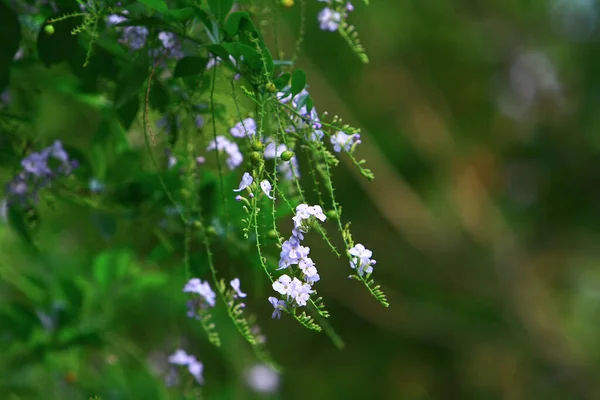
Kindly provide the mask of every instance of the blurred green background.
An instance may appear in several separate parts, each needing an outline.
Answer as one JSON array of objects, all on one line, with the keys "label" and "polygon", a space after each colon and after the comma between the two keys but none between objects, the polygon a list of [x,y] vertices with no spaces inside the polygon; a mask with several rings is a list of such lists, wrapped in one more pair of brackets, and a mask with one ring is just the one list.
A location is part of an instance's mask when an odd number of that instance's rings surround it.
[{"label": "blurred green background", "polygon": [[[221,314],[225,346],[217,350],[205,340],[203,331],[186,319],[181,287],[183,273],[178,255],[164,255],[153,231],[156,221],[140,219],[114,226],[114,235],[107,241],[98,231],[98,216],[82,205],[61,202],[40,208],[40,226],[35,235],[45,257],[29,254],[15,234],[0,224],[0,300],[38,325],[36,307],[47,313],[61,300],[68,307],[79,307],[77,333],[92,331],[103,325],[102,338],[84,337],[83,346],[47,352],[36,360],[36,337],[46,335],[41,327],[22,332],[8,329],[6,311],[0,324],[0,339],[6,352],[0,352],[0,397],[10,399],[37,398],[34,389],[43,389],[57,398],[75,399],[98,394],[104,399],[177,397],[177,392],[164,388],[149,360],[170,354],[180,341],[205,364],[205,398],[225,399],[268,398],[295,399],[600,399],[600,350],[598,343],[600,284],[600,218],[600,120],[596,109],[600,98],[598,4],[592,0],[470,1],[379,0],[367,7],[357,2],[351,18],[372,61],[363,66],[338,35],[318,30],[316,15],[323,4],[308,0],[306,37],[298,65],[307,72],[310,91],[320,112],[326,111],[363,130],[358,156],[365,159],[377,178],[369,183],[346,161],[335,170],[336,191],[356,240],[372,249],[377,263],[374,274],[388,296],[390,307],[384,310],[358,283],[344,279],[346,261],[336,258],[319,240],[309,239],[321,273],[320,289],[331,314],[331,323],[347,343],[343,352],[336,349],[325,335],[308,331],[284,315],[281,321],[270,320],[271,306],[264,300],[271,289],[263,282],[242,281],[274,357],[285,369],[279,394],[259,395],[246,388],[243,371],[257,361]],[[51,75],[70,76],[69,67],[60,64],[35,75],[12,75],[43,91],[36,98],[38,133],[84,148],[98,123],[95,114],[44,84]],[[300,1],[292,9],[276,8],[283,49],[292,49],[299,29]],[[94,262],[124,267],[103,289],[93,288]],[[244,268],[243,256],[220,263],[219,270],[233,276]],[[138,293],[128,289],[128,280],[145,280]],[[69,290],[79,280],[86,290]],[[23,337],[31,338],[15,351]],[[8,170],[0,178],[9,180]]]}]

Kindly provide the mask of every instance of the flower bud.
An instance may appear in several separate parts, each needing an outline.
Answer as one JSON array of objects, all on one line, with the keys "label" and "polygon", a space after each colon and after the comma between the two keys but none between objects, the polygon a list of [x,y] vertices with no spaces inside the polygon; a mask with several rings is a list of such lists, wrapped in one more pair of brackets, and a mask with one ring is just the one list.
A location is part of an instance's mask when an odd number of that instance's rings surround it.
[{"label": "flower bud", "polygon": [[326,216],[331,219],[337,219],[338,216],[336,211],[334,210],[330,210],[326,212]]},{"label": "flower bud", "polygon": [[276,88],[275,84],[272,82],[268,82],[266,85],[265,89],[269,92],[271,93],[275,93],[277,89]]},{"label": "flower bud", "polygon": [[55,33],[55,29],[53,25],[49,24],[44,27],[44,32],[48,35],[53,35]]},{"label": "flower bud", "polygon": [[288,8],[293,6],[294,4],[294,0],[282,0],[281,3],[284,7]]},{"label": "flower bud", "polygon": [[210,236],[215,236],[217,235],[217,231],[216,230],[213,226],[210,226],[206,228],[206,234]]},{"label": "flower bud", "polygon": [[267,233],[267,237],[270,239],[276,240],[279,236],[277,232],[275,230],[271,230]]},{"label": "flower bud", "polygon": [[282,156],[280,158],[284,161],[290,161],[294,154],[292,151],[284,151],[281,155]]},{"label": "flower bud", "polygon": [[251,157],[252,161],[258,163],[262,158],[260,153],[256,151],[254,151],[251,153]]},{"label": "flower bud", "polygon": [[252,149],[258,152],[262,150],[264,146],[263,145],[260,141],[257,140],[252,143]]}]

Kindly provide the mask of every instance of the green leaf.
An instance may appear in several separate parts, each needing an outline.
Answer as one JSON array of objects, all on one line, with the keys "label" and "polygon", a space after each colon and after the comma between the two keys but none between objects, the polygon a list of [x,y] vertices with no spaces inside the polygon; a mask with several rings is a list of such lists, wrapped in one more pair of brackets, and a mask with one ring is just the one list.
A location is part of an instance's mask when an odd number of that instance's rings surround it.
[{"label": "green leaf", "polygon": [[148,77],[150,60],[147,52],[139,54],[133,61],[133,62],[125,66],[122,71],[115,94],[115,107],[118,108],[124,105],[133,97],[139,97],[141,87],[142,87]]},{"label": "green leaf", "polygon": [[295,70],[292,76],[291,91],[292,95],[294,96],[301,92],[305,87],[306,85],[306,76],[305,72],[301,69],[296,69],[298,70]]},{"label": "green leaf", "polygon": [[247,12],[241,12],[237,11],[239,12],[234,12],[229,15],[224,25],[224,29],[228,36],[233,37],[237,34],[239,30],[240,20],[245,18],[248,19],[250,18]]},{"label": "green leaf", "polygon": [[162,13],[165,13],[169,11],[167,6],[164,0],[141,0],[139,1],[154,10],[158,11]]},{"label": "green leaf", "polygon": [[237,61],[243,56],[243,62],[247,64],[251,68],[257,70],[262,69],[262,62],[259,53],[253,48],[239,42],[232,43],[226,43],[222,45]]},{"label": "green leaf", "polygon": [[291,74],[286,72],[287,73],[285,73],[281,75],[273,81],[277,89],[280,90],[284,88],[284,87],[288,85],[291,77]]},{"label": "green leaf", "polygon": [[149,102],[151,107],[157,110],[162,113],[165,113],[168,107],[169,103],[170,95],[168,89],[161,81],[155,80],[152,85],[151,90],[149,96]]},{"label": "green leaf", "polygon": [[31,235],[30,230],[26,222],[25,214],[23,209],[19,207],[8,207],[7,214],[7,220],[9,227],[15,231],[25,242],[29,244],[33,244],[33,240]]},{"label": "green leaf", "polygon": [[176,9],[172,9],[168,11],[168,16],[172,17],[174,20],[179,21],[185,21],[189,20],[194,17],[195,13],[194,14],[194,9],[190,7],[184,7],[186,8]]},{"label": "green leaf", "polygon": [[189,56],[183,58],[179,60],[175,67],[173,75],[175,77],[182,77],[200,74],[205,70],[208,60],[208,59],[201,57],[193,56]]},{"label": "green leaf", "polygon": [[[21,39],[21,31],[19,21],[16,13],[3,2],[0,2],[0,38],[2,38],[2,44],[0,47],[0,76],[6,76],[5,80],[7,81],[9,67],[15,55],[18,50]],[[4,80],[1,77],[0,81]],[[1,91],[4,88],[0,88]]]},{"label": "green leaf", "polygon": [[214,15],[219,21],[223,21],[231,9],[233,5],[233,0],[208,0],[208,4],[210,9]]}]

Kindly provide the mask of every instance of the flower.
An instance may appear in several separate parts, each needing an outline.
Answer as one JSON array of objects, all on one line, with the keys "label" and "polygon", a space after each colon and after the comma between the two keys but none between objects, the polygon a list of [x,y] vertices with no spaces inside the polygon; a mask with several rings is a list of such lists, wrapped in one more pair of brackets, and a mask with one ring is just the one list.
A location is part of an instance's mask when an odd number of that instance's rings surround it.
[{"label": "flower", "polygon": [[239,298],[244,298],[248,295],[247,294],[242,292],[240,288],[240,279],[238,278],[234,278],[230,283],[231,286],[235,292],[234,297],[234,298],[241,297]]},{"label": "flower", "polygon": [[168,357],[168,361],[170,364],[181,365],[186,365],[188,364],[190,360],[190,356],[183,350],[182,349],[178,349],[175,353]]},{"label": "flower", "polygon": [[243,157],[241,153],[237,144],[229,140],[223,136],[218,136],[210,142],[207,148],[207,151],[214,150],[220,151],[224,151],[228,156],[226,162],[230,170],[237,168],[243,161]]},{"label": "flower", "polygon": [[256,364],[246,371],[246,382],[249,387],[256,392],[263,393],[275,393],[278,389],[280,380],[279,375],[276,371],[264,364]]},{"label": "flower", "polygon": [[238,189],[234,189],[233,191],[235,192],[239,192],[249,187],[253,182],[253,177],[247,172],[245,172],[239,185]]},{"label": "flower", "polygon": [[285,275],[280,276],[278,280],[274,282],[273,282],[272,286],[274,290],[283,295],[289,295],[291,292],[291,286],[292,278],[290,278],[287,274],[283,274]]},{"label": "flower", "polygon": [[202,375],[203,369],[203,364],[199,361],[193,356],[186,353],[184,350],[178,349],[175,353],[168,357],[168,363],[176,365],[187,366],[190,373],[196,379],[199,384],[203,384],[204,380]]},{"label": "flower", "polygon": [[271,304],[273,305],[274,309],[272,316],[273,319],[277,317],[279,320],[281,316],[281,310],[283,310],[286,306],[286,304],[284,300],[278,299],[274,297],[269,297],[268,299]]},{"label": "flower", "polygon": [[188,370],[193,377],[194,375],[194,377],[199,384],[203,384],[204,380],[202,375],[203,369],[203,363],[200,362],[193,358],[188,365]]},{"label": "flower", "polygon": [[269,181],[265,179],[260,184],[260,186],[262,190],[269,199],[274,200],[274,197],[270,195],[270,193],[272,189],[272,187]]},{"label": "flower", "polygon": [[174,33],[170,32],[163,32],[158,33],[158,37],[163,47],[164,51],[167,55],[176,59],[180,59],[184,57],[184,55],[181,49],[181,44]]},{"label": "flower", "polygon": [[307,283],[303,283],[296,278],[295,277],[292,283],[293,287],[291,295],[299,306],[306,306],[308,300],[310,296],[314,291],[311,289],[311,285]]},{"label": "flower", "polygon": [[320,25],[320,29],[328,31],[332,31],[332,32],[337,30],[342,16],[340,12],[334,11],[328,7],[326,7],[318,14],[318,18]]},{"label": "flower", "polygon": [[255,135],[257,127],[254,118],[247,118],[240,122],[236,123],[234,127],[230,129],[230,134],[235,137],[238,138],[251,137]]},{"label": "flower", "polygon": [[344,151],[349,151],[354,143],[361,143],[360,134],[347,135],[347,134],[339,130],[336,134],[332,135],[331,139],[330,139],[333,146],[335,152],[341,152],[343,147]]},{"label": "flower", "polygon": [[350,265],[352,269],[357,269],[359,275],[362,277],[365,271],[368,274],[373,273],[373,267],[371,266],[376,264],[376,261],[371,259],[372,255],[372,251],[366,248],[361,244],[357,244],[348,251],[351,256]]},{"label": "flower", "polygon": [[216,295],[209,285],[208,281],[203,282],[198,278],[192,278],[184,287],[183,291],[189,293],[194,293],[198,294],[203,297],[206,302],[212,307],[214,307],[216,303]]}]

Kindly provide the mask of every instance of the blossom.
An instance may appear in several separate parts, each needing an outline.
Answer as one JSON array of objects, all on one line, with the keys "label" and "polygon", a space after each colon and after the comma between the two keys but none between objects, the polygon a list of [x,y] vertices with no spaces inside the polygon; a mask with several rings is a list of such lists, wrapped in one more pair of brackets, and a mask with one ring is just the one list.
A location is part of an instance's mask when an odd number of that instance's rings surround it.
[{"label": "blossom", "polygon": [[285,275],[280,276],[278,280],[274,282],[273,282],[272,286],[274,290],[283,295],[288,295],[290,294],[292,279],[287,274],[283,274]]},{"label": "blossom", "polygon": [[190,373],[196,380],[199,384],[203,384],[204,380],[202,374],[203,370],[203,366],[202,362],[198,361],[194,356],[187,354],[184,350],[178,349],[175,353],[168,357],[168,362],[171,364],[183,366],[187,366]]},{"label": "blossom", "polygon": [[199,384],[203,384],[204,380],[202,375],[203,371],[203,363],[193,358],[188,365],[188,370],[193,377],[194,375],[194,377]]},{"label": "blossom", "polygon": [[199,114],[198,113],[195,117],[195,123],[196,127],[200,129],[201,128],[204,126],[205,122],[203,117]]},{"label": "blossom", "polygon": [[168,357],[168,361],[170,364],[181,365],[186,365],[188,364],[190,360],[190,356],[183,350],[182,349],[178,349],[175,353]]},{"label": "blossom", "polygon": [[280,380],[279,375],[276,371],[264,364],[256,364],[246,371],[246,382],[250,388],[256,392],[263,393],[275,393],[278,389]]},{"label": "blossom", "polygon": [[183,291],[185,292],[198,294],[203,297],[206,302],[212,307],[214,307],[216,303],[216,295],[209,285],[208,281],[203,282],[198,278],[192,278],[184,287]]},{"label": "blossom", "polygon": [[243,157],[241,153],[237,144],[229,140],[223,136],[218,136],[210,142],[207,148],[207,151],[214,150],[221,151],[225,152],[228,156],[226,162],[230,170],[237,168],[243,161]]},{"label": "blossom", "polygon": [[247,118],[240,122],[236,123],[234,127],[230,129],[230,134],[235,137],[238,138],[251,137],[255,135],[257,127],[255,120],[252,118]]},{"label": "blossom", "polygon": [[318,19],[320,24],[320,29],[328,31],[332,31],[332,32],[337,30],[342,17],[341,13],[333,10],[326,6],[318,15]]},{"label": "blossom", "polygon": [[160,40],[163,47],[163,50],[167,55],[176,59],[180,59],[184,57],[184,55],[181,49],[181,44],[174,33],[170,32],[165,32],[163,31],[158,34],[159,41]]},{"label": "blossom", "polygon": [[[22,170],[8,183],[6,187],[9,205],[15,201],[21,204],[25,204],[32,201],[36,203],[39,190],[51,184],[57,177],[69,175],[73,168],[77,167],[77,162],[70,159],[61,142],[57,140],[53,144],[38,152],[34,152],[30,154],[21,161]],[[58,162],[51,162],[55,160]]]},{"label": "blossom", "polygon": [[273,319],[277,317],[279,319],[281,316],[281,310],[285,309],[286,304],[284,300],[278,299],[274,297],[269,297],[268,299],[271,304],[273,305],[274,309],[272,316]]},{"label": "blossom", "polygon": [[239,298],[244,298],[248,295],[247,294],[242,292],[240,288],[240,279],[238,278],[234,278],[230,283],[231,286],[235,292],[234,298],[241,297]]},{"label": "blossom", "polygon": [[371,259],[372,255],[372,251],[366,248],[361,244],[357,244],[348,251],[351,256],[350,265],[352,269],[357,269],[359,275],[362,277],[365,271],[368,275],[374,271],[372,266],[376,264],[376,261]]},{"label": "blossom", "polygon": [[239,192],[249,187],[253,182],[253,177],[247,172],[245,172],[239,185],[238,189],[234,189],[233,191],[235,192]]},{"label": "blossom", "polygon": [[262,190],[269,199],[274,200],[274,197],[270,195],[270,193],[272,189],[271,183],[267,180],[265,178],[260,184],[260,186]]},{"label": "blossom", "polygon": [[91,178],[89,181],[88,185],[90,192],[95,193],[101,192],[105,190],[105,186],[101,181],[96,178]]},{"label": "blossom", "polygon": [[306,306],[308,300],[310,296],[314,291],[311,289],[311,285],[307,283],[303,283],[295,277],[291,284],[290,296],[293,297],[296,302],[299,306]]},{"label": "blossom", "polygon": [[349,135],[341,131],[339,131],[330,138],[331,142],[334,147],[334,151],[338,153],[342,151],[342,147],[345,151],[349,151],[354,143],[361,143],[360,134]]}]

